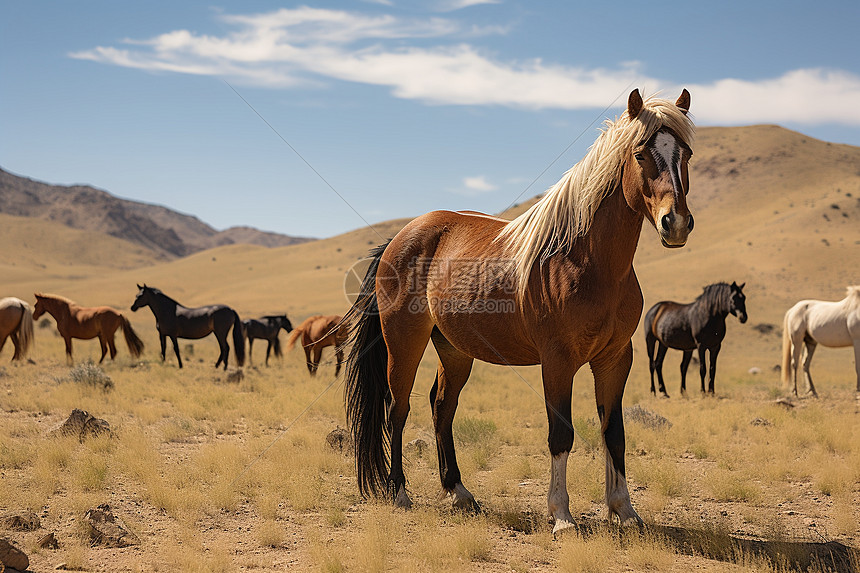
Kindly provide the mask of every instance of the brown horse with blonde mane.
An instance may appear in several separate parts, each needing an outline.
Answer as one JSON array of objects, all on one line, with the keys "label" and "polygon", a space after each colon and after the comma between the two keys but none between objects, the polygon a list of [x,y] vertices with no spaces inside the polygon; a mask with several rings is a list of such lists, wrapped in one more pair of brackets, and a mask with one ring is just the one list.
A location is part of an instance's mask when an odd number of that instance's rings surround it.
[{"label": "brown horse with blonde mane", "polygon": [[676,102],[653,98],[644,101],[634,89],[620,118],[608,122],[586,156],[526,212],[512,221],[474,213],[432,212],[413,220],[388,243],[376,249],[358,298],[345,319],[353,321],[352,346],[347,362],[346,393],[347,420],[354,438],[358,482],[362,494],[385,494],[399,506],[410,506],[402,460],[403,433],[416,372],[428,341],[432,341],[440,359],[430,396],[442,485],[456,508],[477,508],[477,503],[462,483],[455,455],[452,424],[460,393],[469,376],[474,359],[502,365],[541,365],[546,409],[549,422],[548,444],[552,460],[548,507],[556,532],[573,526],[566,484],[566,464],[574,439],[571,412],[573,374],[588,363],[593,373],[597,411],[605,447],[606,497],[610,519],[642,524],[631,504],[625,474],[622,398],[633,357],[631,339],[642,313],[643,297],[632,264],[644,219],[653,225],[664,247],[683,247],[694,224],[686,202],[694,125],[687,115],[691,98],[685,89]]},{"label": "brown horse with blonde mane", "polygon": [[348,336],[348,326],[341,323],[343,319],[340,315],[316,315],[308,318],[293,330],[287,339],[287,349],[291,351],[300,337],[301,337],[308,370],[311,376],[315,376],[320,363],[323,349],[328,346],[334,346],[336,355],[336,367],[335,376],[339,375],[344,356],[342,347]]},{"label": "brown horse with blonde mane", "polygon": [[11,337],[15,349],[11,361],[23,360],[33,341],[34,330],[33,325],[33,310],[27,302],[14,297],[7,297],[0,300],[0,352],[4,346],[7,338]]},{"label": "brown horse with blonde mane", "polygon": [[98,337],[102,355],[98,363],[102,363],[109,349],[111,360],[115,359],[117,352],[114,340],[116,329],[121,328],[130,354],[136,359],[143,353],[144,343],[137,335],[124,315],[114,308],[106,306],[92,307],[82,307],[67,298],[58,295],[35,293],[36,300],[33,315],[35,321],[46,312],[55,318],[58,333],[64,338],[67,361],[72,362],[72,338],[89,340]]}]

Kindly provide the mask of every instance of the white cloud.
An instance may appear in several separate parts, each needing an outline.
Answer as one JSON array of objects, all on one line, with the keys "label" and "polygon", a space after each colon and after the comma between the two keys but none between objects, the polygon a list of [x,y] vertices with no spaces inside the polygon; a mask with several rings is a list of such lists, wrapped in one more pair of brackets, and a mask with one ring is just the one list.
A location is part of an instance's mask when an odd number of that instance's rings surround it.
[{"label": "white cloud", "polygon": [[437,6],[440,11],[453,11],[477,5],[490,4],[497,4],[501,3],[501,0],[440,0]]},{"label": "white cloud", "polygon": [[496,190],[498,187],[488,181],[485,176],[481,175],[480,176],[468,177],[463,178],[462,183],[466,190],[476,193],[483,193]]},{"label": "white cloud", "polygon": [[[125,40],[125,48],[101,47],[74,53],[71,57],[144,70],[215,76],[266,87],[281,88],[314,85],[332,79],[387,87],[395,97],[443,105],[493,105],[532,109],[602,109],[632,85],[651,88],[673,83],[645,76],[638,62],[624,62],[613,68],[588,68],[567,66],[538,59],[503,61],[474,45],[460,42],[479,33],[505,34],[508,30],[502,27],[478,29],[447,18],[415,19],[304,7],[258,14],[218,16],[236,29],[222,36],[203,35],[180,29],[145,40]],[[765,122],[832,123],[860,125],[860,77],[840,70],[802,69],[787,72],[780,77],[754,81],[725,79],[699,85],[685,85],[692,93],[692,111],[700,123],[727,124]],[[462,7],[482,1],[451,0],[448,4]],[[663,90],[667,97],[674,97],[681,85]],[[408,45],[408,39],[423,38],[422,47]],[[427,39],[436,39],[438,45],[425,47]]]}]

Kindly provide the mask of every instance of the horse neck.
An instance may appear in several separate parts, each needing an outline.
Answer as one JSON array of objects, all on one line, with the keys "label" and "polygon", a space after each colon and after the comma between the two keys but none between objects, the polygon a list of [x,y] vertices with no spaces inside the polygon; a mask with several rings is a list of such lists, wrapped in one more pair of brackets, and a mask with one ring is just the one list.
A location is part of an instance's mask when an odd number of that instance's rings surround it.
[{"label": "horse neck", "polygon": [[51,302],[45,305],[46,311],[49,314],[57,320],[62,318],[70,316],[70,304],[64,302],[57,299],[50,299]]},{"label": "horse neck", "polygon": [[576,241],[570,255],[577,262],[587,261],[597,270],[604,272],[608,277],[621,278],[627,275],[632,269],[633,261],[642,227],[643,215],[628,207],[620,183],[613,192],[603,200],[596,212],[588,232]]}]

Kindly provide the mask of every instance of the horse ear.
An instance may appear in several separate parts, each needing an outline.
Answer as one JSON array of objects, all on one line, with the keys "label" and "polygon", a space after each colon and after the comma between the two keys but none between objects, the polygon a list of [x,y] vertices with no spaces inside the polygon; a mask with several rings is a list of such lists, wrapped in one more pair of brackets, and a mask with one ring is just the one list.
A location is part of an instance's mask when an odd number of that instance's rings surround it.
[{"label": "horse ear", "polygon": [[685,114],[689,111],[690,105],[690,95],[688,91],[684,88],[681,94],[676,102],[676,106]]},{"label": "horse ear", "polygon": [[738,289],[738,286],[736,282],[734,280],[731,286],[731,287],[736,289],[737,287]]},{"label": "horse ear", "polygon": [[738,287],[740,291],[741,290],[744,288],[744,287],[746,283],[745,282],[743,283]]},{"label": "horse ear", "polygon": [[639,92],[638,88],[635,88],[630,94],[628,98],[627,110],[628,114],[631,119],[635,119],[638,115],[642,109],[643,105],[643,101]]},{"label": "horse ear", "polygon": [[143,287],[139,284],[136,285],[139,290],[142,290]]}]

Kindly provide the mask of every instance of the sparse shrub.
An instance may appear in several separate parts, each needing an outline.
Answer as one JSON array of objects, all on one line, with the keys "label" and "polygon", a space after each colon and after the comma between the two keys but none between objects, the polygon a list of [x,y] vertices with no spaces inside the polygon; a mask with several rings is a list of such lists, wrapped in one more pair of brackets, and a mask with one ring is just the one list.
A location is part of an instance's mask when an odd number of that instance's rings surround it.
[{"label": "sparse shrub", "polygon": [[285,537],[284,529],[274,521],[266,520],[257,528],[256,535],[257,540],[261,546],[277,548],[283,545]]},{"label": "sparse shrub", "polygon": [[453,432],[455,437],[464,444],[478,444],[483,442],[493,435],[497,430],[496,424],[491,420],[487,420],[466,416],[454,420],[453,427]]},{"label": "sparse shrub", "polygon": [[107,391],[113,389],[114,383],[110,377],[97,365],[90,360],[81,363],[70,369],[67,379],[72,382],[79,384],[83,384]]}]

